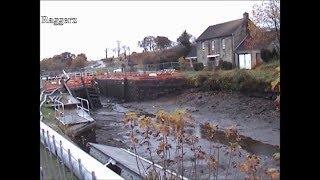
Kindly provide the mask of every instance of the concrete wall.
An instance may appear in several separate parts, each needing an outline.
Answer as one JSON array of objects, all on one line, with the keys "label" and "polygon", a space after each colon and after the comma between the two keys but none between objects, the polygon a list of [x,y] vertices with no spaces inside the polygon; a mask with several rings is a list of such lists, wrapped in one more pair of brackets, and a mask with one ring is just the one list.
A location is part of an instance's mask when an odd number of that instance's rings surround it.
[{"label": "concrete wall", "polygon": [[151,99],[155,99],[164,95],[170,93],[178,92],[184,88],[186,84],[186,80],[183,78],[169,78],[165,79],[153,79],[131,80],[121,80],[101,79],[97,79],[98,84],[100,91],[103,95],[116,98],[120,100],[131,101],[137,101]]},{"label": "concrete wall", "polygon": [[122,79],[117,80],[113,79],[96,79],[96,80],[98,83],[98,87],[100,91],[100,93],[106,96],[112,97],[123,100],[125,97],[125,81]]},{"label": "concrete wall", "polygon": [[155,99],[160,97],[169,93],[176,93],[180,91],[184,88],[186,84],[186,80],[183,78],[170,78],[166,79],[156,79],[134,80],[128,80],[128,85],[126,89],[126,101],[138,101],[148,99]]}]

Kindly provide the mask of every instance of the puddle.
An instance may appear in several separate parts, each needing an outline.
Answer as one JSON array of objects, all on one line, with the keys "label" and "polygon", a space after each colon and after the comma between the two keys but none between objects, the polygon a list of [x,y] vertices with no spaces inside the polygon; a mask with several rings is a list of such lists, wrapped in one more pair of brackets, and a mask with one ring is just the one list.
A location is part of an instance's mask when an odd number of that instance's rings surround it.
[{"label": "puddle", "polygon": [[[274,153],[279,151],[279,146],[264,143],[242,135],[240,135],[241,140],[238,143],[242,148],[244,150],[251,154],[261,155],[271,157]],[[204,129],[203,129],[198,125],[194,127],[186,127],[186,133],[195,135],[206,142],[210,140],[206,137],[205,133]],[[229,146],[231,141],[227,138],[224,132],[220,130],[216,132],[213,142],[219,142],[224,145]],[[110,104],[114,112],[119,113],[124,113],[129,111],[129,109],[122,106],[117,103],[113,102],[107,103]],[[141,108],[140,113],[137,113],[138,117],[144,115],[147,117],[155,118],[156,116],[155,114],[147,113],[142,109]]]},{"label": "puddle", "polygon": [[112,105],[113,111],[121,113],[124,113],[129,111],[130,110],[116,103],[113,103]]},{"label": "puddle", "polygon": [[[241,140],[238,143],[242,148],[244,150],[251,154],[260,155],[271,157],[274,153],[279,152],[279,146],[264,143],[260,141],[258,141],[246,136],[240,135]],[[202,129],[199,125],[195,127],[186,127],[185,132],[190,135],[193,134],[200,138],[201,139],[206,141],[210,141],[209,140],[206,136],[204,129]],[[230,146],[230,142],[234,142],[235,141],[231,141],[226,137],[225,132],[220,130],[216,132],[215,137],[212,142],[218,142],[224,145],[229,146]],[[147,117],[155,118],[156,116],[155,114],[145,113],[140,113],[136,115],[140,116],[144,115]]]},{"label": "puddle", "polygon": [[[258,141],[246,136],[240,135],[241,140],[237,143],[241,146],[241,148],[251,154],[260,155],[262,155],[270,157],[275,153],[279,151],[279,146],[267,144],[260,141]],[[214,138],[213,137],[213,142],[218,142],[225,145],[230,146],[230,143],[228,142],[232,142],[226,136],[224,131],[217,131]],[[204,129],[199,126],[197,126],[193,132],[194,133],[197,135],[197,129],[200,129],[201,136],[197,136],[200,138],[209,141],[208,137],[207,137]]]},{"label": "puddle", "polygon": [[107,102],[109,103],[102,103],[102,106],[105,108],[111,109],[115,112],[122,113],[128,112],[130,110],[122,106],[117,103],[111,102]]},{"label": "puddle", "polygon": [[144,113],[140,113],[136,115],[139,117],[145,115],[143,116],[147,117],[155,118],[157,116],[154,114]]}]

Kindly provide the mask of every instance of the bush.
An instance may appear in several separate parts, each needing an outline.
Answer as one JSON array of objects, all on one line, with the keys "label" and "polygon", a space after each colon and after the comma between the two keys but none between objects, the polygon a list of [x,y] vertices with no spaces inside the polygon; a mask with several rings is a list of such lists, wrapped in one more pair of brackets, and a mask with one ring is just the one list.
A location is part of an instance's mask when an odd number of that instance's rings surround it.
[{"label": "bush", "polygon": [[209,76],[207,75],[200,74],[196,79],[195,81],[195,85],[199,87],[199,86],[203,86],[204,82],[207,81]]},{"label": "bush", "polygon": [[232,68],[232,63],[227,61],[223,61],[222,64],[222,69],[225,70],[231,70]]},{"label": "bush", "polygon": [[261,58],[262,58],[264,62],[269,62],[272,58],[272,52],[270,50],[266,49],[261,49]]},{"label": "bush", "polygon": [[233,77],[233,89],[236,90],[241,90],[243,85],[243,82],[248,81],[250,79],[252,79],[250,75],[244,70],[241,70],[237,69],[234,74]]},{"label": "bush", "polygon": [[207,70],[211,71],[212,69],[213,71],[214,62],[212,62],[208,61],[207,66]]},{"label": "bush", "polygon": [[229,90],[233,90],[233,85],[234,85],[233,81],[233,77],[229,76],[222,76],[218,81],[218,85],[219,85],[221,90],[224,90],[228,91]]},{"label": "bush", "polygon": [[264,84],[259,81],[255,80],[254,79],[250,77],[250,78],[245,79],[240,85],[240,89],[238,89],[242,92],[263,92],[265,88]]},{"label": "bush", "polygon": [[277,52],[275,48],[273,48],[272,54],[272,58],[275,59],[279,59],[279,57],[280,57],[278,52]]},{"label": "bush", "polygon": [[202,62],[196,62],[198,63],[193,63],[193,66],[195,71],[199,71],[203,70],[204,66]]},{"label": "bush", "polygon": [[277,51],[273,48],[273,50],[265,49],[261,49],[261,57],[263,60],[263,61],[267,63],[274,59],[279,59],[279,55]]}]

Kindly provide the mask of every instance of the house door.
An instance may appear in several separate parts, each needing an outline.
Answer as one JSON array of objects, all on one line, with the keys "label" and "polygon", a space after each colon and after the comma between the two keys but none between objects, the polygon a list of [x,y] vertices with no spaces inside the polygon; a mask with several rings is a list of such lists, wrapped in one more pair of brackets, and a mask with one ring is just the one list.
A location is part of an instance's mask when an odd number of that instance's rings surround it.
[{"label": "house door", "polygon": [[245,65],[246,69],[251,69],[251,54],[245,54]]},{"label": "house door", "polygon": [[251,69],[251,54],[240,54],[239,57],[239,68],[242,69]]},{"label": "house door", "polygon": [[245,55],[244,54],[240,54],[239,57],[239,68],[241,69],[245,69]]}]

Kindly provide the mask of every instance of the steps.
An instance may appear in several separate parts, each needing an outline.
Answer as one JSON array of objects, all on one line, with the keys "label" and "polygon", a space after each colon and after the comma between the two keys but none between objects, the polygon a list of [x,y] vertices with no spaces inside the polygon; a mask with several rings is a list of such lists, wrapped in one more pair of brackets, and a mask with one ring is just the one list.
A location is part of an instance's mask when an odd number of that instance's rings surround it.
[{"label": "steps", "polygon": [[88,87],[86,85],[84,82],[83,78],[81,75],[81,80],[86,92],[88,101],[89,101],[91,109],[95,110],[101,108],[102,106],[102,105],[99,98],[99,90],[94,82],[93,84],[92,82],[92,85]]},{"label": "steps", "polygon": [[91,105],[92,108],[95,109],[101,108],[102,106],[101,102],[99,98],[99,94],[97,93],[99,93],[96,87],[95,86],[94,84],[93,87],[89,87],[87,88],[89,96],[88,100],[89,99],[92,101],[89,101]]}]

